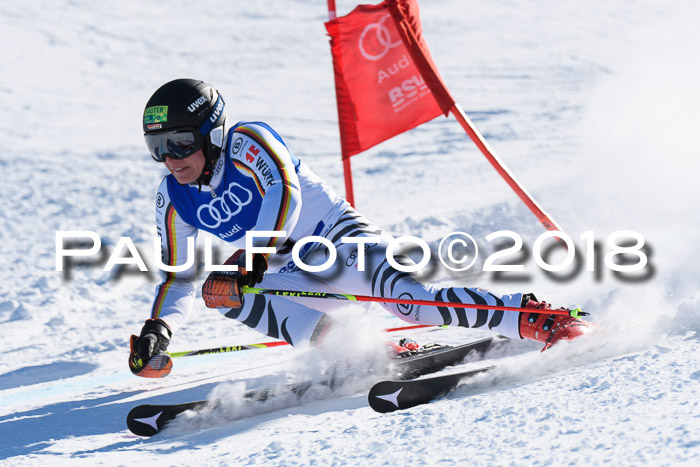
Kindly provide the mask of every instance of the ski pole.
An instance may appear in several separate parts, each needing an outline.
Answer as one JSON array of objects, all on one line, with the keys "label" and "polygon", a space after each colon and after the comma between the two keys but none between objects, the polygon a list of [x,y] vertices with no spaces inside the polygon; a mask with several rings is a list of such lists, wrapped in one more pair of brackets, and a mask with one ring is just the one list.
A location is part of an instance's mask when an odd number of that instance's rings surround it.
[{"label": "ski pole", "polygon": [[171,358],[192,356],[239,351],[247,350],[268,348],[287,345],[289,344],[284,341],[273,341],[269,342],[254,344],[238,345],[221,347],[215,348],[176,352],[170,352],[169,354]]},{"label": "ski pole", "polygon": [[589,314],[584,312],[580,308],[572,309],[544,309],[502,306],[496,305],[477,304],[411,299],[403,299],[346,294],[319,292],[284,290],[255,288],[244,286],[241,290],[242,293],[283,296],[284,297],[295,297],[327,299],[367,302],[392,303],[410,305],[437,306],[460,308],[485,309],[519,312],[540,313],[546,314],[571,316],[577,318]]},{"label": "ski pole", "polygon": [[[208,349],[174,352],[169,352],[170,357],[173,358],[212,354],[241,351],[276,347],[290,345],[284,341],[272,341],[263,343],[227,346]],[[427,325],[411,325],[407,326],[384,329],[383,332],[393,332],[416,329],[431,327],[441,327],[443,326]]]}]

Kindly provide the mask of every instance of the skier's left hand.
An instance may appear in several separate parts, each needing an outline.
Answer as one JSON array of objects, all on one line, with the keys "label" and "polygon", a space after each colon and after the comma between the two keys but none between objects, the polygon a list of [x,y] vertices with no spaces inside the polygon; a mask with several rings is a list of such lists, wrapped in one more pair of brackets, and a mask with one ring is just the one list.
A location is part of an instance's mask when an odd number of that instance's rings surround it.
[{"label": "skier's left hand", "polygon": [[[237,280],[239,287],[247,286],[252,287],[262,281],[265,273],[267,271],[268,265],[267,261],[264,255],[256,253],[252,258],[252,270],[245,270],[245,253],[244,251],[242,263],[244,267],[242,276]],[[240,265],[238,270],[241,271]]]},{"label": "skier's left hand", "polygon": [[245,250],[238,250],[223,264],[228,265],[234,265],[238,266],[238,271],[215,271],[210,273],[202,287],[202,296],[207,307],[212,308],[239,308],[243,303],[243,298],[240,293],[240,289],[244,286],[251,287],[263,280],[265,271],[267,270],[267,259],[262,255],[258,254],[254,254],[252,261],[253,270],[246,270],[246,255]]}]

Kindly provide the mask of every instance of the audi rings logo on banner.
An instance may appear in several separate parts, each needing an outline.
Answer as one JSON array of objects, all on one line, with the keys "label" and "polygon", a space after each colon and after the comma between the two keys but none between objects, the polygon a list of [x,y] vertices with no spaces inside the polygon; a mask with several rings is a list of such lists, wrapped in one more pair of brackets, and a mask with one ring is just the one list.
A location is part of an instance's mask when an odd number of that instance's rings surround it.
[{"label": "audi rings logo on banner", "polygon": [[400,38],[392,41],[391,32],[385,25],[386,20],[390,18],[390,14],[385,14],[378,23],[374,23],[366,26],[361,35],[359,41],[359,49],[362,55],[367,59],[372,61],[376,61],[382,58],[393,48],[400,46],[402,42]]},{"label": "audi rings logo on banner", "polygon": [[209,228],[218,228],[222,223],[230,220],[242,210],[242,208],[250,203],[252,199],[252,192],[237,183],[233,182],[229,186],[227,190],[207,204],[199,207],[197,211],[197,216],[201,224]]}]

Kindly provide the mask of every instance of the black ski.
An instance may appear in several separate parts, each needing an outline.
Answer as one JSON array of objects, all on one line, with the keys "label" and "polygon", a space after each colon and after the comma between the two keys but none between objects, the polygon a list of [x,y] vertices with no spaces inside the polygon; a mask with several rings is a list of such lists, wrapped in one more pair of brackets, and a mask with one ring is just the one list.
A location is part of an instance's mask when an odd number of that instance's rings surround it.
[{"label": "black ski", "polygon": [[457,346],[443,346],[437,345],[436,347],[424,346],[421,350],[404,358],[400,357],[394,362],[392,372],[400,379],[409,379],[436,372],[441,370],[446,367],[461,363],[469,354],[482,355],[497,342],[504,340],[503,338],[495,337],[490,337],[481,340]]},{"label": "black ski", "polygon": [[478,374],[490,371],[495,367],[484,367],[476,369],[457,373],[414,380],[381,381],[373,386],[368,395],[368,403],[376,412],[386,413],[409,408],[430,402],[447,394],[458,386],[465,380]]},{"label": "black ski", "polygon": [[129,430],[133,433],[140,436],[149,437],[156,434],[170,421],[180,414],[188,410],[200,410],[207,405],[210,401],[203,400],[188,403],[165,405],[152,405],[148,404],[135,407],[128,413],[126,422]]},{"label": "black ski", "polygon": [[[202,400],[178,404],[146,404],[137,406],[130,410],[126,420],[128,429],[136,435],[148,437],[155,435],[170,421],[180,414],[188,410],[200,411],[206,408],[216,408],[218,401],[214,400]],[[312,385],[311,380],[285,385],[284,394],[292,393],[301,398]],[[247,399],[262,402],[275,395],[275,391],[266,388],[249,391],[243,396]]]},{"label": "black ski", "polygon": [[[448,366],[460,363],[471,353],[482,354],[496,342],[501,339],[491,337],[474,342],[458,346],[428,345],[416,351],[401,353],[392,364],[390,373],[393,377],[406,379],[415,378],[419,376],[436,372]],[[170,421],[180,414],[188,410],[200,410],[210,407],[215,407],[216,401],[203,400],[179,404],[147,404],[134,407],[127,416],[127,426],[131,432],[137,435],[149,437],[155,435]],[[300,399],[314,383],[310,381],[303,381],[285,386],[283,394],[293,393]],[[275,391],[268,389],[250,390],[245,396],[248,400],[263,401],[275,395]],[[332,378],[324,384],[332,388],[341,386],[342,382]]]}]

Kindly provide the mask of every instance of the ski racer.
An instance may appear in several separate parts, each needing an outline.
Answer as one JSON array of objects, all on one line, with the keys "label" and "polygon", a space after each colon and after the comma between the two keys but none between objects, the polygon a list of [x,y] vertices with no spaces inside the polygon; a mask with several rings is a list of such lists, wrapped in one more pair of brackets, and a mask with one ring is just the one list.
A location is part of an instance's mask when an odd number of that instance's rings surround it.
[{"label": "ski racer", "polygon": [[[238,266],[238,272],[211,271],[201,289],[205,305],[272,338],[280,338],[293,345],[320,341],[332,321],[325,312],[343,303],[309,298],[240,294],[243,285],[276,289],[314,291],[483,304],[484,309],[383,304],[389,312],[408,323],[486,328],[509,338],[537,340],[549,346],[557,341],[573,339],[590,329],[588,324],[572,317],[545,313],[551,306],[529,294],[496,295],[482,289],[457,287],[441,288],[416,281],[412,276],[389,265],[385,254],[392,237],[356,211],[292,153],[281,137],[263,122],[229,122],[223,97],[207,82],[180,78],[162,85],[147,102],[143,117],[144,139],[154,161],[164,164],[170,173],[161,181],[156,198],[156,226],[161,240],[162,264],[186,270],[162,271],[163,280],[157,287],[150,315],[138,336],[131,336],[130,369],[136,376],[159,377],[169,374],[172,364],[166,350],[172,336],[186,321],[196,299],[194,260],[188,268],[188,240],[202,229],[230,243],[235,251],[225,264]],[[312,273],[301,269],[291,258],[295,244],[308,236],[324,237],[334,245],[338,257],[330,269]],[[326,263],[328,248],[319,242],[309,242],[296,251],[305,265],[315,266]],[[252,243],[256,247],[267,247],[274,253],[252,253],[251,267],[246,267],[245,233],[285,231],[285,237],[261,236]],[[489,310],[488,305],[534,308],[532,313]],[[360,252],[364,252],[365,267],[360,267]],[[397,257],[398,263],[409,264],[410,259]]]}]

